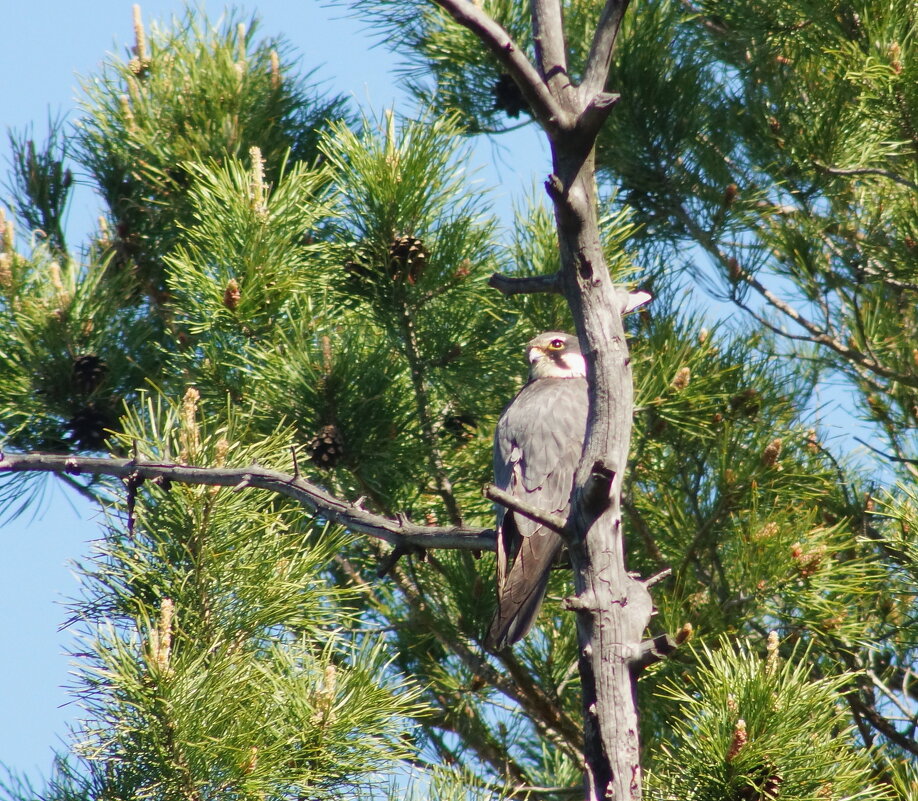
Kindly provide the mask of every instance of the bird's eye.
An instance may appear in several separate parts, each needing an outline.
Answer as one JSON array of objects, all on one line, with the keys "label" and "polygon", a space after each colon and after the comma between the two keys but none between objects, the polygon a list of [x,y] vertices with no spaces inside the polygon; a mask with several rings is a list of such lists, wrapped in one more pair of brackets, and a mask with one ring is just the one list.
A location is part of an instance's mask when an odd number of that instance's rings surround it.
[{"label": "bird's eye", "polygon": [[564,349],[565,344],[562,339],[556,338],[551,341],[548,346],[549,350],[558,351]]}]

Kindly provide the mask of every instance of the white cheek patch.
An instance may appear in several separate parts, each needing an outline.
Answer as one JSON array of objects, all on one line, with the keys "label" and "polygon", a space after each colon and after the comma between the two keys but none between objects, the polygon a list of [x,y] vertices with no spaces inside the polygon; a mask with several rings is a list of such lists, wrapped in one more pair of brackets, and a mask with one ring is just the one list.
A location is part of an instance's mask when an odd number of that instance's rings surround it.
[{"label": "white cheek patch", "polygon": [[[578,378],[586,376],[586,365],[582,355],[574,352],[568,353],[557,359],[534,349],[529,353],[531,362],[530,374],[532,378]],[[534,351],[535,358],[531,357]]]},{"label": "white cheek patch", "polygon": [[572,352],[565,355],[563,359],[569,371],[570,377],[586,377],[586,362],[581,354]]}]

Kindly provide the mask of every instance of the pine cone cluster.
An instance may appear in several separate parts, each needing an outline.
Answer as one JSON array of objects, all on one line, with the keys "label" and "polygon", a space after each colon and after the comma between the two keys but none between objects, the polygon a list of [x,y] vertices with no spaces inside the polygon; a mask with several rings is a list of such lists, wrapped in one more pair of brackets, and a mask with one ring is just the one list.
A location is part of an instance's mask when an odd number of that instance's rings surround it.
[{"label": "pine cone cluster", "polygon": [[307,446],[310,459],[317,467],[324,469],[330,469],[336,466],[344,456],[344,442],[339,430],[334,424],[324,425]]},{"label": "pine cone cluster", "polygon": [[354,259],[344,264],[344,270],[355,289],[365,282],[378,283],[382,277],[393,283],[407,283],[413,285],[417,283],[426,268],[429,256],[429,252],[421,239],[411,235],[396,235],[389,244],[384,264],[379,265],[378,258],[369,254],[367,248],[360,248],[356,251]]},{"label": "pine cone cluster", "polygon": [[413,285],[418,281],[427,265],[428,252],[420,238],[408,235],[403,235],[394,238],[389,247],[388,252],[389,258],[387,268],[388,275],[394,282],[405,281]]}]

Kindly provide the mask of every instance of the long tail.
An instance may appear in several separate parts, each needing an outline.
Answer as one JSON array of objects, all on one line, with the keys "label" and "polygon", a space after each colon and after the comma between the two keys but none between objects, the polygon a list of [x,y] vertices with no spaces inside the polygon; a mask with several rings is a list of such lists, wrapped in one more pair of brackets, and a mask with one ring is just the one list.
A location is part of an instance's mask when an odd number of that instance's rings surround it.
[{"label": "long tail", "polygon": [[511,646],[526,635],[537,617],[546,592],[551,568],[562,546],[562,540],[556,533],[543,531],[523,538],[517,555],[503,585],[499,590],[497,611],[491,623],[485,642],[486,648],[498,650]]}]

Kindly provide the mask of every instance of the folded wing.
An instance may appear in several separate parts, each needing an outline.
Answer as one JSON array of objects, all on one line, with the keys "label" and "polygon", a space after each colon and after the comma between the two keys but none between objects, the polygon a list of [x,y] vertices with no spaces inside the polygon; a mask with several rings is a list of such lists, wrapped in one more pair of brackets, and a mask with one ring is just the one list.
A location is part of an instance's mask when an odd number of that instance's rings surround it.
[{"label": "folded wing", "polygon": [[[495,484],[527,504],[545,512],[566,518],[575,470],[580,458],[585,433],[588,404],[586,379],[582,378],[544,378],[529,382],[501,415],[495,434],[494,453]],[[498,610],[491,624],[486,643],[490,647],[499,649],[511,645],[526,635],[537,616],[546,591],[551,567],[562,547],[561,536],[517,512],[498,510]]]}]

